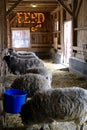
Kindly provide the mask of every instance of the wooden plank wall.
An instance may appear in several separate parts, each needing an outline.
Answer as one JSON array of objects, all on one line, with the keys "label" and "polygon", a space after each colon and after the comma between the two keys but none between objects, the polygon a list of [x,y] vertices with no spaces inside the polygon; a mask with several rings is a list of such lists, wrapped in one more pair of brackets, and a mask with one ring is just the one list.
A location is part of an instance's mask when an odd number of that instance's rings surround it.
[{"label": "wooden plank wall", "polygon": [[[64,21],[72,20],[73,18],[74,17],[75,21],[74,22],[74,35],[73,39],[74,39],[72,42],[72,56],[78,58],[80,60],[86,61],[87,63],[87,12],[86,14],[87,10],[87,0],[79,0],[75,3],[71,3],[72,9],[71,7],[73,13],[74,11],[75,15],[75,16],[71,17],[73,16],[70,16],[70,14],[65,10],[63,11],[61,16],[62,22],[61,20],[62,25],[60,26],[60,30],[59,34],[57,35],[58,32],[56,31],[53,32],[53,40],[55,37],[55,33],[57,36],[57,47],[58,53],[62,54],[63,52],[64,45],[63,32],[64,31],[62,27],[63,27]],[[58,42],[58,37],[60,33],[61,40],[60,38],[60,42]],[[54,17],[56,12],[57,14],[58,10],[57,10],[55,11],[53,11],[53,12]],[[56,19],[57,18],[52,19],[55,21]],[[59,9],[62,11],[62,8]],[[73,2],[75,2],[74,0]],[[73,7],[74,6],[76,7]],[[73,35],[73,32],[72,33]]]},{"label": "wooden plank wall", "polygon": [[[52,39],[51,32],[52,32],[51,27],[51,17],[50,13],[46,13],[44,14],[45,16],[45,20],[43,24],[42,22],[42,27],[35,31],[34,32],[30,31],[30,47],[28,48],[17,48],[19,49],[15,48],[15,50],[19,51],[17,50],[22,51],[20,50],[25,51],[42,52],[49,52],[51,47],[52,41],[51,43]],[[32,23],[31,25],[27,23],[28,24],[22,23],[18,23],[17,20],[17,16],[14,16],[13,20],[9,20],[11,21],[10,26],[10,31],[11,31],[11,28],[16,28],[14,27],[18,28],[17,27],[19,28],[22,27],[20,28],[25,27],[30,28],[31,31]],[[10,36],[10,48],[11,46],[11,35]],[[12,34],[10,33],[12,32],[7,32],[9,33],[7,34]]]},{"label": "wooden plank wall", "polygon": [[50,41],[51,35],[49,32],[38,32],[36,33],[31,33],[31,47],[34,52],[39,50],[39,52],[48,52],[51,47],[51,42],[50,44],[51,39]]},{"label": "wooden plank wall", "polygon": [[78,27],[74,28],[74,30],[77,34],[77,42],[76,44],[75,42],[76,46],[73,46],[74,54],[75,57],[84,61],[86,61],[87,59],[87,12],[86,14],[87,10],[87,0],[82,0],[82,5],[81,3],[80,9],[76,18],[77,18],[77,26]]},{"label": "wooden plank wall", "polygon": [[[62,16],[63,16],[62,13],[62,8],[60,9],[59,5],[51,14],[53,18],[53,22],[52,20],[53,25],[52,28],[53,26],[53,31],[52,35],[53,39],[53,46],[57,51],[58,49],[58,53],[61,53],[62,49],[62,42],[61,42],[63,37],[62,36],[62,19],[63,21]],[[58,23],[58,29],[57,26],[57,21]]]}]

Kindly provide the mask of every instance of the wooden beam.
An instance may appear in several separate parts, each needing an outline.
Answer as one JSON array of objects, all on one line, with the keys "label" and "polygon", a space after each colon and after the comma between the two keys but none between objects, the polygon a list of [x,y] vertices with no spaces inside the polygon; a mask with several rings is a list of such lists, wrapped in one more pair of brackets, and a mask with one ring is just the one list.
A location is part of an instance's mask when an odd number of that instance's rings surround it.
[{"label": "wooden beam", "polygon": [[61,5],[72,17],[73,14],[71,10],[65,5],[63,1],[59,0],[57,0],[60,5],[61,3]]},{"label": "wooden beam", "polygon": [[16,2],[15,3],[6,13],[6,16],[8,16],[12,11],[22,0],[19,0]]},{"label": "wooden beam", "polygon": [[[6,43],[7,39],[7,29],[6,16],[5,18],[6,14],[6,0],[1,0],[0,3],[0,51],[7,46],[7,41]],[[1,62],[0,61],[0,63],[1,63]]]},{"label": "wooden beam", "polygon": [[87,27],[82,27],[78,28],[74,28],[75,31],[83,30],[87,30]]},{"label": "wooden beam", "polygon": [[[38,0],[32,0],[34,1],[30,0],[23,0],[22,3],[23,4],[33,4],[31,3],[40,4],[57,4],[57,1],[50,1]],[[12,4],[16,1],[14,0],[9,0],[9,3]]]},{"label": "wooden beam", "polygon": [[12,24],[12,22],[16,19],[17,15],[15,14],[10,20],[10,24]]},{"label": "wooden beam", "polygon": [[44,48],[48,47],[52,47],[51,46],[50,42],[49,44],[45,43],[41,43],[35,44],[36,43],[31,43],[31,47],[41,47],[39,48],[43,47],[41,48],[46,47]]},{"label": "wooden beam", "polygon": [[72,42],[73,46],[77,46],[77,32],[73,29],[77,27],[77,17],[75,17],[75,12],[77,5],[76,7],[77,3],[76,2],[75,4],[76,0],[73,0],[72,5],[72,10],[73,14],[72,21]]},{"label": "wooden beam", "polygon": [[82,0],[79,0],[79,2],[75,13],[75,17],[77,17],[82,3]]}]

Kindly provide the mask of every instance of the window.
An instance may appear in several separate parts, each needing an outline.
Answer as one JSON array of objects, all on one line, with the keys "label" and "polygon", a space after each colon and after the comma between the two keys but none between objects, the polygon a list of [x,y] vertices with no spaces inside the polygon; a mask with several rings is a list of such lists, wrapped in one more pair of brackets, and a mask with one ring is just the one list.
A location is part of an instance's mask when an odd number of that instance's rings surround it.
[{"label": "window", "polygon": [[54,32],[57,31],[59,31],[59,21],[54,21]]},{"label": "window", "polygon": [[57,32],[59,29],[59,25],[58,21],[56,21],[55,25]]},{"label": "window", "polygon": [[17,48],[26,48],[30,47],[30,29],[22,28],[14,28],[16,29],[13,28],[11,29],[12,33],[12,47]]}]

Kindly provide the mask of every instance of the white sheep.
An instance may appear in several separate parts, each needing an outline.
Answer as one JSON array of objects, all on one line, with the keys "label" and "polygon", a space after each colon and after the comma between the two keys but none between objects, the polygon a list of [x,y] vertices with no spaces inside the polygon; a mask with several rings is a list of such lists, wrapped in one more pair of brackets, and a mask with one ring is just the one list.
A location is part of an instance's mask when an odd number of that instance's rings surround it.
[{"label": "white sheep", "polygon": [[38,58],[40,57],[36,56],[37,55],[33,52],[20,51],[15,52],[17,51],[11,51],[9,48],[8,53],[8,55],[12,55],[17,57],[18,58]]},{"label": "white sheep", "polygon": [[29,96],[30,97],[31,97],[36,93],[40,91],[43,91],[51,88],[51,84],[50,86],[49,83],[47,79],[43,76],[39,74],[33,74],[32,73],[28,74],[22,75],[15,79],[11,85],[11,88],[19,89],[20,90],[24,90],[28,92]]},{"label": "white sheep", "polygon": [[43,76],[48,80],[49,84],[50,85],[51,85],[52,79],[52,72],[45,67],[36,67],[34,68],[29,68],[31,69],[27,70],[27,73],[30,73],[39,74]]},{"label": "white sheep", "polygon": [[12,48],[7,48],[3,50],[2,53],[2,59],[5,59],[3,58],[7,56],[8,58],[8,56],[11,57],[19,58],[25,60],[23,59],[27,60],[31,58],[38,58],[36,59],[41,60],[34,52],[30,52],[22,51],[16,51]]},{"label": "white sheep", "polygon": [[32,100],[27,101],[27,103],[22,106],[21,113],[21,118],[23,123],[29,125],[46,123],[50,123],[54,121],[60,122],[60,121],[64,122],[69,121],[74,121],[76,124],[76,130],[83,130],[83,126],[85,122],[87,119],[87,90],[86,90],[82,88],[77,87],[74,87],[70,88],[63,88],[49,89],[46,91],[37,93],[30,99]]},{"label": "white sheep", "polygon": [[16,56],[10,55],[8,55],[6,56],[3,57],[4,62],[5,60],[9,69],[12,73],[17,75],[20,74],[24,74],[28,71],[27,70],[33,67],[44,67],[44,65],[43,61],[38,58],[26,58],[28,59],[24,58],[17,58]]},{"label": "white sheep", "polygon": [[17,56],[21,57],[19,56],[23,57],[24,55],[26,57],[27,55],[27,57],[31,55],[34,56],[35,56],[37,55],[33,52],[20,51],[16,51],[12,48],[6,48],[2,50],[3,56],[9,55],[13,55],[19,57]]}]

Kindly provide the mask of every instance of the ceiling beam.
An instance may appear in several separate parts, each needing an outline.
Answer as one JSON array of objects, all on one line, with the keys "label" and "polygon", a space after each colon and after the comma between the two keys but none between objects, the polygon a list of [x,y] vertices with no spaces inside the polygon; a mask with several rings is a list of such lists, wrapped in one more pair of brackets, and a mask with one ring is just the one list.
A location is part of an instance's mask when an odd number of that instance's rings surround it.
[{"label": "ceiling beam", "polygon": [[[22,3],[27,4],[27,3],[30,4],[34,3],[37,4],[41,4],[39,3],[44,4],[48,3],[51,4],[49,3],[53,4],[57,4],[57,1],[56,0],[50,1],[47,0],[47,1],[42,0],[44,1],[37,0],[39,1],[34,0],[32,1],[33,0],[28,0],[24,1],[22,0]],[[12,0],[9,0],[9,3],[12,4],[17,1]]]},{"label": "ceiling beam", "polygon": [[73,14],[71,10],[65,5],[63,1],[59,0],[56,1],[69,13],[72,17]]},{"label": "ceiling beam", "polygon": [[12,24],[12,22],[16,19],[17,15],[15,13],[14,15],[9,21],[10,24]]},{"label": "ceiling beam", "polygon": [[15,2],[13,6],[7,11],[6,12],[6,16],[8,16],[12,11],[22,0],[17,0],[19,1]]},{"label": "ceiling beam", "polygon": [[75,13],[75,17],[77,17],[82,3],[82,0],[79,0],[78,3],[77,8]]}]

